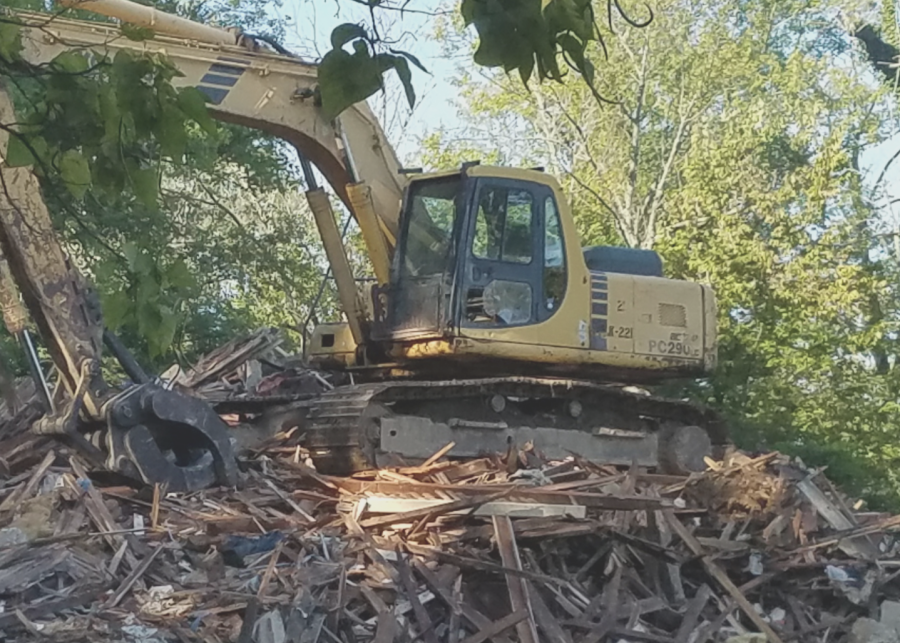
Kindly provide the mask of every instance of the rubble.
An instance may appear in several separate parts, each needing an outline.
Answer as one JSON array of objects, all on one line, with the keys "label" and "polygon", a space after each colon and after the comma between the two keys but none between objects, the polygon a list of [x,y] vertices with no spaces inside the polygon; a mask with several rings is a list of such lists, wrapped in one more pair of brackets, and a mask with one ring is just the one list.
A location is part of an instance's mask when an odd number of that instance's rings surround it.
[{"label": "rubble", "polygon": [[246,336],[237,338],[206,355],[189,369],[175,364],[160,376],[177,387],[224,409],[251,411],[281,403],[288,403],[312,397],[334,386],[320,375],[304,368],[281,347],[284,340],[278,329],[263,328]]},{"label": "rubble", "polygon": [[[309,465],[291,430],[277,430],[264,444],[242,454],[240,487],[177,495],[160,488],[134,488],[108,476],[87,473],[85,465],[62,444],[27,432],[38,411],[26,402],[12,415],[0,403],[0,640],[45,641],[301,643],[421,641],[425,643],[528,642],[578,643],[816,641],[897,641],[900,634],[900,553],[895,537],[900,517],[859,511],[830,484],[825,475],[775,452],[751,456],[736,451],[691,477],[659,475],[637,467],[622,469],[574,458],[546,462],[538,452],[511,452],[467,460],[454,460],[452,444],[427,461],[340,477],[322,475]],[[245,400],[256,393],[246,388],[238,359],[212,377],[191,375],[201,388],[225,380]]]}]

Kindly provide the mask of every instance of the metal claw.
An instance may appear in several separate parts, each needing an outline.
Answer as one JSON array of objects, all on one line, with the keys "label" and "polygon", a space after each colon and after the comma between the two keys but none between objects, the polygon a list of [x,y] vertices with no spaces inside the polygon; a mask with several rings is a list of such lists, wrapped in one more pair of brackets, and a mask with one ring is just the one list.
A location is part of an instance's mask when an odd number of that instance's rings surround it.
[{"label": "metal claw", "polygon": [[147,383],[113,401],[107,414],[109,429],[107,443],[109,451],[108,467],[151,484],[166,482],[170,491],[194,491],[216,484],[233,487],[238,481],[237,461],[227,427],[213,410],[203,401],[172,391],[166,390],[154,383]]}]

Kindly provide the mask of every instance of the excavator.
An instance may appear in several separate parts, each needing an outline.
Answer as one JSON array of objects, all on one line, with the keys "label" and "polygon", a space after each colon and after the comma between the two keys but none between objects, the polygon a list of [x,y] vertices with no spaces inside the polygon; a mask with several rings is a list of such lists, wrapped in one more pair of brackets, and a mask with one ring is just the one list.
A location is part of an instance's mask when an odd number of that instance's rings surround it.
[{"label": "excavator", "polygon": [[[688,401],[653,396],[639,386],[707,375],[717,366],[716,301],[711,286],[666,278],[660,257],[653,251],[605,246],[582,248],[573,216],[559,182],[540,168],[489,167],[476,161],[433,173],[403,169],[371,109],[362,101],[328,121],[317,97],[317,67],[236,30],[201,24],[125,0],[62,0],[64,4],[153,30],[154,38],[132,41],[114,22],[87,22],[39,13],[7,11],[22,27],[25,59],[39,65],[66,51],[92,51],[104,57],[120,50],[164,56],[183,74],[172,83],[201,90],[213,118],[275,135],[297,149],[307,185],[306,194],[336,285],[345,321],[316,326],[303,356],[310,367],[353,376],[307,404],[301,434],[316,467],[328,473],[350,473],[397,457],[422,461],[452,442],[449,458],[519,450],[555,459],[576,455],[601,463],[648,466],[666,472],[701,470],[706,458],[729,441],[726,426],[715,412]],[[90,286],[65,259],[31,169],[0,166],[7,195],[0,195],[0,248],[9,267],[0,272],[0,296],[6,325],[36,358],[17,292],[46,343],[64,390],[52,394],[35,365],[47,412],[33,430],[71,441],[100,466],[146,483],[165,483],[171,491],[237,484],[238,470],[229,431],[210,406],[145,373],[115,335],[106,330]],[[376,283],[356,281],[329,198],[314,168],[357,221]],[[104,346],[120,361],[134,384],[122,390],[104,382],[98,366]],[[2,122],[14,122],[7,106]]]}]

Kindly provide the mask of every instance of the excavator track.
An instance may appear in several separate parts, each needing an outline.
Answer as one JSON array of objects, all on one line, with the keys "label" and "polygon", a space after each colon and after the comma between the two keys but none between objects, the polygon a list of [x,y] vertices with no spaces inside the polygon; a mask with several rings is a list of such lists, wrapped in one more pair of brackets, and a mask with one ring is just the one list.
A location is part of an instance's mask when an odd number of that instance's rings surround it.
[{"label": "excavator track", "polygon": [[455,443],[449,457],[473,457],[528,445],[547,458],[560,458],[575,454],[597,462],[627,465],[634,463],[672,473],[704,469],[703,457],[715,454],[730,443],[724,421],[713,411],[688,402],[647,395],[620,387],[576,380],[521,377],[502,377],[447,381],[399,381],[342,386],[326,393],[310,404],[302,439],[319,471],[342,475],[390,463],[394,454],[409,462],[425,459],[451,441]]}]

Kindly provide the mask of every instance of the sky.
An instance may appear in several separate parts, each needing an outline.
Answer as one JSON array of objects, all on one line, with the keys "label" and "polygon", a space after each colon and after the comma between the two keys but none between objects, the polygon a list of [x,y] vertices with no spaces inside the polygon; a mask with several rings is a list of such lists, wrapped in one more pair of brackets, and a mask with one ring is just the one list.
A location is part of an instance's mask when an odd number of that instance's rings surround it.
[{"label": "sky", "polygon": [[[458,116],[453,85],[445,80],[452,78],[459,64],[470,64],[463,53],[452,60],[447,59],[433,36],[435,16],[422,13],[382,11],[378,14],[383,30],[381,36],[397,39],[396,48],[410,52],[420,59],[430,76],[413,67],[413,82],[419,98],[411,114],[396,84],[387,97],[381,95],[370,100],[370,104],[379,116],[389,139],[403,162],[414,162],[419,141],[423,136],[440,128],[448,130],[461,129],[463,125]],[[329,49],[330,34],[334,27],[344,22],[362,22],[369,25],[368,8],[352,0],[282,0],[284,5],[273,13],[292,22],[285,45],[293,52],[311,60],[318,58]],[[866,182],[872,185],[888,161],[900,148],[900,132],[886,142],[865,152],[860,159]],[[885,175],[885,202],[900,200],[900,159],[896,159]],[[411,4],[417,12],[439,12],[457,4],[443,0],[417,0]],[[896,229],[900,229],[900,203],[886,207],[885,216]]]},{"label": "sky", "polygon": [[[456,109],[453,104],[454,88],[442,80],[452,76],[456,63],[444,57],[437,42],[432,38],[435,16],[420,13],[381,11],[378,15],[383,29],[381,36],[397,40],[396,49],[410,52],[418,58],[430,74],[425,73],[412,66],[413,82],[417,95],[416,108],[410,113],[406,100],[394,85],[388,96],[377,96],[369,100],[371,106],[383,120],[382,125],[402,161],[413,161],[419,138],[441,126],[459,127]],[[287,49],[305,58],[316,59],[330,49],[330,35],[335,26],[345,22],[370,22],[368,8],[349,0],[283,0],[283,7],[272,12],[283,18],[290,18],[293,25],[288,30]],[[441,0],[417,0],[411,4],[417,11],[436,12],[441,10]]]}]

